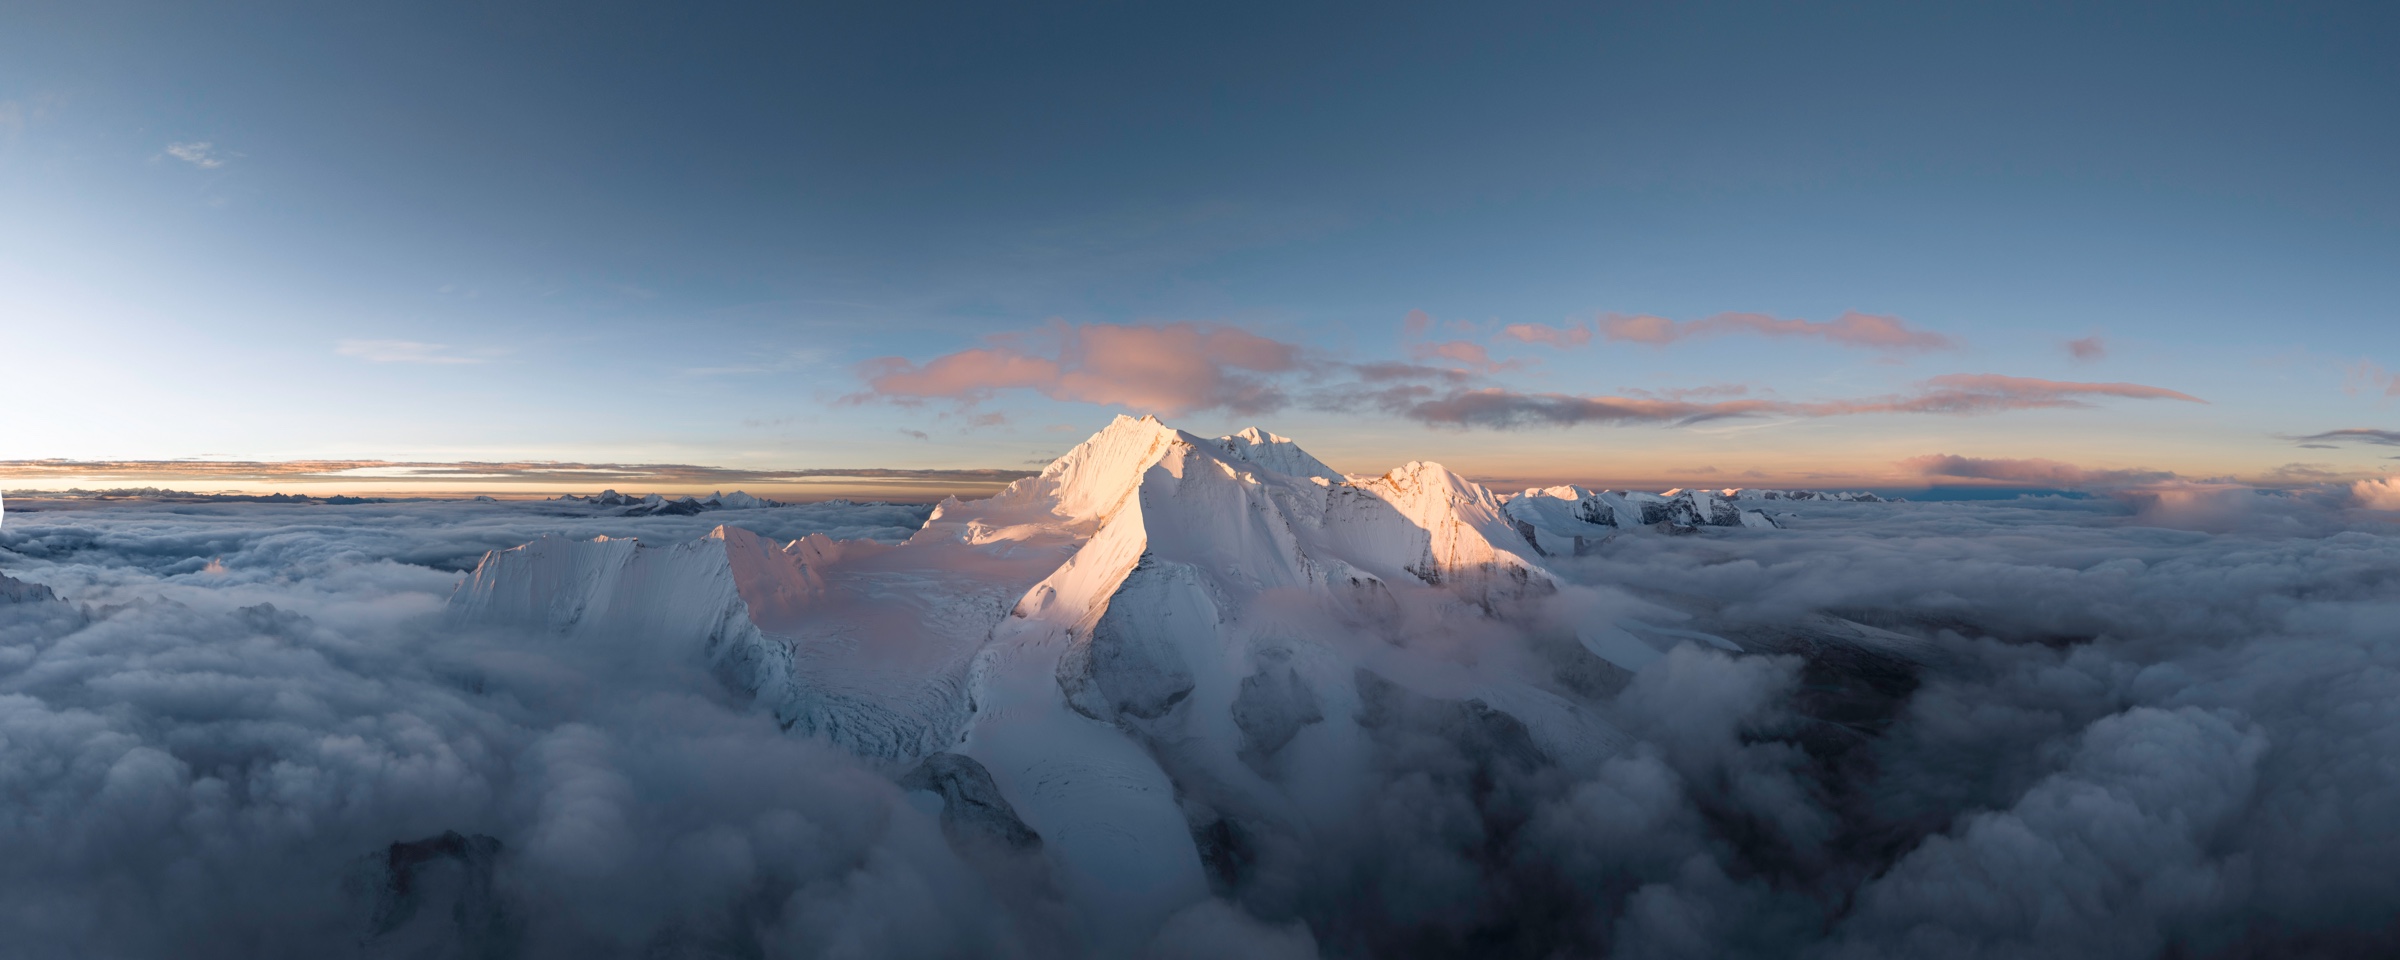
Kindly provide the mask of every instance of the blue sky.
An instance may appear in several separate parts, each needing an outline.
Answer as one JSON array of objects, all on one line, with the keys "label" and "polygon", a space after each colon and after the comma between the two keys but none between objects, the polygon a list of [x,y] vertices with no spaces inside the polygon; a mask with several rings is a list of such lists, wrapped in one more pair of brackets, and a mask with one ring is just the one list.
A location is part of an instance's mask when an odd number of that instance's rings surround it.
[{"label": "blue sky", "polygon": [[[1892,479],[1929,454],[2262,479],[2381,473],[2400,446],[2290,439],[2337,429],[2400,429],[2400,175],[2400,16],[2387,6],[1928,9],[1910,5],[1379,7],[815,7],[702,14],[644,6],[245,6],[238,8],[16,3],[0,14],[0,400],[11,413],[0,458],[536,458],[771,466],[1001,467],[1050,456],[1129,407],[1014,386],[932,398],[878,394],[860,364],[892,356],[913,368],[1003,338],[1092,325],[1230,328],[1302,349],[1275,406],[1161,409],[1198,433],[1263,423],[1354,471],[1425,457],[1491,477],[1670,482]],[[1481,345],[1496,362],[1463,390],[1618,399],[1713,387],[1786,404],[1767,414],[1490,429],[1324,398],[1324,373],[1376,362],[1442,363],[1428,344]],[[1947,338],[1944,348],[1893,352],[1816,336],[1721,335],[1659,345],[1602,336],[1563,350],[1507,339],[1504,326],[1748,314],[1825,324],[1853,310]],[[2074,394],[2075,406],[1819,417],[1793,406],[1919,395],[1928,379],[1960,373],[2156,387],[2207,402]],[[2078,359],[2064,344],[2096,335],[2101,354]]]}]

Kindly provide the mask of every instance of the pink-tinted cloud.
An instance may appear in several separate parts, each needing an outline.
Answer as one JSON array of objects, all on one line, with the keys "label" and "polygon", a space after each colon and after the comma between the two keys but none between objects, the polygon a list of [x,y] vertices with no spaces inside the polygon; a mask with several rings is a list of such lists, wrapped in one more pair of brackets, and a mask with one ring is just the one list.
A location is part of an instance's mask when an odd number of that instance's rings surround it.
[{"label": "pink-tinted cloud", "polygon": [[2400,377],[2371,361],[2362,360],[2345,370],[2344,392],[2352,394],[2379,392],[2385,396],[2400,397]]},{"label": "pink-tinted cloud", "polygon": [[1775,416],[1815,418],[1886,413],[1971,415],[2009,410],[2091,406],[2087,398],[2166,399],[2205,403],[2196,397],[2167,389],[2127,383],[2085,383],[1985,374],[1939,376],[1920,383],[1913,392],[1876,398],[1801,402],[1749,398],[1708,403],[1650,397],[1590,396],[1557,393],[1525,394],[1498,388],[1440,391],[1422,387],[1412,391],[1386,390],[1372,395],[1387,411],[1433,425],[1503,429],[1595,423],[1649,422],[1687,424],[1734,417]]},{"label": "pink-tinted cloud", "polygon": [[2090,336],[2066,341],[2063,346],[2075,360],[2087,362],[2104,359],[2107,353],[2107,344],[2101,336],[2095,334]]},{"label": "pink-tinted cloud", "polygon": [[[975,404],[1002,390],[1029,389],[1056,399],[1118,406],[1170,415],[1208,409],[1257,414],[1282,407],[1287,399],[1269,376],[1292,372],[1300,367],[1299,347],[1222,325],[1181,322],[1155,325],[1054,324],[1043,338],[998,338],[992,346],[958,351],[918,365],[894,356],[868,361],[858,369],[869,390],[852,400],[883,399],[907,404],[942,399]],[[1048,351],[1026,346],[1027,339],[1045,339],[1056,345]]]},{"label": "pink-tinted cloud", "polygon": [[1563,348],[1584,345],[1592,339],[1594,332],[1591,325],[1580,320],[1563,326],[1518,323],[1507,325],[1498,336],[1502,338],[1530,344],[1543,344]]},{"label": "pink-tinted cloud", "polygon": [[1842,345],[1893,352],[1941,349],[1955,346],[1954,340],[1941,334],[1912,328],[1899,318],[1848,311],[1827,322],[1777,318],[1756,313],[1723,313],[1695,320],[1675,321],[1658,316],[1609,314],[1599,319],[1598,329],[1608,340],[1663,345],[1686,339],[1733,335],[1752,335],[1779,338],[1811,338]]},{"label": "pink-tinted cloud", "polygon": [[2351,492],[2358,504],[2369,509],[2400,511],[2400,478],[2386,478],[2357,481],[2352,485]]},{"label": "pink-tinted cloud", "polygon": [[878,358],[861,364],[860,373],[875,393],[889,397],[916,398],[978,398],[1000,389],[1045,387],[1057,383],[1061,372],[1057,361],[1020,354],[1012,350],[978,348],[945,355],[918,367],[899,357]]},{"label": "pink-tinted cloud", "polygon": [[1490,373],[1519,366],[1521,362],[1499,362],[1492,359],[1484,346],[1470,341],[1457,340],[1434,343],[1421,343],[1411,347],[1412,358],[1419,360],[1446,360],[1458,368],[1478,373]]},{"label": "pink-tinted cloud", "polygon": [[1411,337],[1425,335],[1432,327],[1435,321],[1426,311],[1419,309],[1412,309],[1406,314],[1403,324],[1404,334]]},{"label": "pink-tinted cloud", "polygon": [[2176,479],[2176,475],[2169,471],[2088,469],[2070,463],[2040,458],[1975,458],[1944,454],[1911,457],[1898,463],[1904,470],[1929,478],[1997,481],[2002,483],[2070,488],[2128,486]]},{"label": "pink-tinted cloud", "polygon": [[1467,340],[1417,344],[1412,351],[1421,362],[1353,362],[1304,354],[1298,346],[1231,327],[1185,322],[1150,325],[1059,324],[1031,333],[992,337],[985,344],[918,363],[886,357],[859,366],[868,391],[845,398],[851,402],[878,400],[910,405],[945,399],[967,408],[1005,391],[1026,390],[1059,400],[1111,405],[1168,415],[1216,409],[1245,414],[1269,412],[1296,400],[1327,410],[1376,410],[1433,425],[1503,429],[1595,423],[1694,423],[1724,418],[1770,416],[1809,418],[1887,413],[1977,414],[2009,410],[2088,406],[2103,398],[2205,402],[2178,391],[2138,384],[2060,381],[1989,374],[1955,374],[1923,380],[1907,393],[1852,399],[1796,401],[1750,396],[1750,386],[1737,384],[1612,396],[1521,392],[1494,386],[1490,375],[1513,364],[1494,360],[1483,346]]}]

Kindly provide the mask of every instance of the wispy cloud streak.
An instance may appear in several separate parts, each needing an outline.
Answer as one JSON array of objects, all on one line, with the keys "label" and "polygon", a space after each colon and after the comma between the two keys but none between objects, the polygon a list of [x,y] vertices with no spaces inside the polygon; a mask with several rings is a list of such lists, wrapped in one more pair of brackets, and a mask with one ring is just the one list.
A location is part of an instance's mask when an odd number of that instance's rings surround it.
[{"label": "wispy cloud streak", "polygon": [[2093,398],[2159,399],[2198,403],[2206,401],[2177,391],[2131,383],[2090,383],[1984,374],[1938,376],[1922,382],[1914,392],[1875,398],[1808,402],[1748,399],[1704,403],[1663,399],[1547,393],[1520,393],[1498,388],[1459,391],[1437,396],[1430,389],[1415,395],[1384,393],[1388,409],[1408,418],[1435,425],[1503,429],[1600,423],[1658,423],[1689,424],[1736,417],[1771,416],[1814,418],[1885,413],[1970,415],[2022,409],[2089,407]]},{"label": "wispy cloud streak", "polygon": [[212,143],[207,141],[172,142],[164,149],[167,154],[190,165],[204,169],[217,169],[226,165],[227,157],[218,151]]},{"label": "wispy cloud streak", "polygon": [[[1638,396],[1596,396],[1562,392],[1521,392],[1496,385],[1490,375],[1512,367],[1475,342],[1453,341],[1412,345],[1415,362],[1344,360],[1230,327],[1192,323],[1069,326],[1058,322],[1039,332],[988,338],[987,344],[918,362],[892,356],[870,361],[858,368],[867,389],[844,398],[850,404],[880,401],[912,406],[943,399],[968,408],[1010,390],[1026,390],[1054,399],[1111,405],[1168,415],[1207,410],[1262,414],[1296,404],[1324,410],[1381,412],[1430,425],[1499,429],[1603,423],[1694,423],[1737,417],[1826,417],[1871,414],[1974,414],[2026,409],[2086,407],[2101,399],[2205,401],[2180,391],[2134,383],[2061,381],[1993,374],[1952,374],[1923,380],[1906,393],[1854,399],[1795,401],[1750,397],[1748,385],[1719,385],[1693,390],[1642,391]],[[1573,338],[1554,327],[1516,336]]]},{"label": "wispy cloud streak", "polygon": [[2142,469],[2088,469],[2070,463],[2040,458],[1977,458],[1945,454],[1935,454],[1909,458],[1898,463],[1903,470],[1929,478],[1995,481],[2005,483],[2073,488],[2125,486],[2173,480],[2178,476],[2174,472]]},{"label": "wispy cloud streak", "polygon": [[1028,471],[997,469],[922,470],[878,468],[754,469],[665,463],[597,463],[541,461],[454,461],[320,460],[268,461],[230,460],[42,460],[0,460],[0,478],[15,488],[53,483],[98,481],[149,484],[164,482],[243,482],[371,484],[375,482],[539,483],[573,487],[624,486],[692,487],[740,483],[758,484],[835,478],[1000,483],[1031,475]]},{"label": "wispy cloud streak", "polygon": [[478,364],[491,362],[492,356],[462,354],[444,344],[392,339],[343,339],[337,344],[335,352],[340,355],[377,363],[405,363],[447,365],[456,364]]},{"label": "wispy cloud streak", "polygon": [[1664,345],[1688,339],[1738,335],[1819,340],[1839,345],[1886,351],[1921,351],[1955,347],[1955,341],[1942,334],[1912,328],[1900,318],[1849,311],[1830,321],[1783,319],[1763,314],[1730,312],[1694,320],[1676,321],[1657,316],[1610,314],[1599,318],[1598,329],[1608,340]]}]

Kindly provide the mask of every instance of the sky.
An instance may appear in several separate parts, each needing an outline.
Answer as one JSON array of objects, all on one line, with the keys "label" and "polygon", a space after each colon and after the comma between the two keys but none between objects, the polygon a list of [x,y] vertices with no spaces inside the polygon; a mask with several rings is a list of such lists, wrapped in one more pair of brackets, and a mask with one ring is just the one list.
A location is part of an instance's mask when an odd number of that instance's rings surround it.
[{"label": "sky", "polygon": [[[2389,5],[1930,8],[1914,5],[1139,6],[663,8],[652,5],[166,5],[18,2],[0,21],[0,459],[677,464],[740,471],[1033,469],[1121,413],[1153,413],[1203,436],[1259,424],[1356,473],[1429,458],[1485,480],[1671,486],[2017,483],[2046,487],[2221,478],[2268,485],[2378,477],[2400,462],[2400,30]],[[269,488],[194,468],[82,472]],[[0,485],[65,485],[18,463]]]}]

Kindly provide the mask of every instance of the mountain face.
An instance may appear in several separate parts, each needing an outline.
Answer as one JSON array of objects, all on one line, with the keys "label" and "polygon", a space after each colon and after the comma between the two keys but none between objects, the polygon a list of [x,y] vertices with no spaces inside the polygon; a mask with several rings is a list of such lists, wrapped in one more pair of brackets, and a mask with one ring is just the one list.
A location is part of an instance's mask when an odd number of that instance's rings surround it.
[{"label": "mountain face", "polygon": [[1562,589],[1544,558],[1580,554],[1614,535],[1658,529],[1775,526],[1765,514],[1704,490],[1658,495],[1554,487],[1503,498],[1434,463],[1413,462],[1376,477],[1345,478],[1285,438],[1255,430],[1208,440],[1148,419],[1122,417],[1045,468],[984,501],[947,500],[900,546],[814,537],[780,545],[728,526],[697,542],[654,546],[627,539],[543,540],[488,554],[451,601],[456,624],[542,630],[571,643],[620,644],[698,658],[794,731],[819,735],[889,767],[903,785],[940,797],[947,828],[1043,856],[1102,953],[1125,953],[1174,910],[1205,897],[1257,846],[1338,829],[1362,764],[1414,736],[1467,738],[1499,763],[1603,757],[1627,739],[1563,688],[1638,667],[1655,653],[1631,636],[1593,636],[1541,664],[1479,655],[1471,639],[1530,617]]}]

